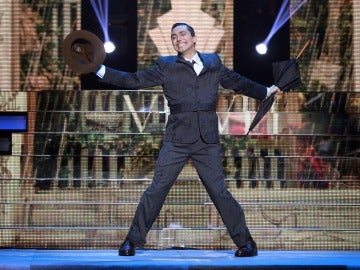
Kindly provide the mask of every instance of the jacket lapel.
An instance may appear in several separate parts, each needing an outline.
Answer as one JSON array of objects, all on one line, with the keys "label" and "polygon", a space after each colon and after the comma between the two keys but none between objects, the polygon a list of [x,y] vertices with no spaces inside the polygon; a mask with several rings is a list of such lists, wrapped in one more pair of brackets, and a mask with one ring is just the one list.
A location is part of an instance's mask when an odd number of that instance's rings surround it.
[{"label": "jacket lapel", "polygon": [[[213,57],[211,54],[200,54],[198,51],[198,54],[204,65],[202,70],[199,75],[204,73],[214,64],[213,61],[214,58]],[[177,55],[176,61],[179,62],[186,63],[184,64],[189,64],[181,55]]]},{"label": "jacket lapel", "polygon": [[203,63],[203,68],[199,75],[205,73],[209,67],[210,67],[212,63],[211,58],[208,54],[200,54],[198,51],[198,54]]}]

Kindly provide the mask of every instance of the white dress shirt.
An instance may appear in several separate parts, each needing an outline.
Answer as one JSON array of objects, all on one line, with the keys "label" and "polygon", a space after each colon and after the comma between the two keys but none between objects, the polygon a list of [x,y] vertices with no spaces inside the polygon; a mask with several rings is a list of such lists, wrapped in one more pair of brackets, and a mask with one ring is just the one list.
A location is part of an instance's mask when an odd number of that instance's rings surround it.
[{"label": "white dress shirt", "polygon": [[193,67],[197,75],[199,75],[203,68],[204,67],[202,62],[197,52],[193,57],[194,58],[190,59],[185,58],[185,60],[190,61],[188,62],[193,63]]},{"label": "white dress shirt", "polygon": [[103,78],[105,74],[105,66],[103,65],[102,64],[100,68],[96,73],[96,75],[101,78]]}]

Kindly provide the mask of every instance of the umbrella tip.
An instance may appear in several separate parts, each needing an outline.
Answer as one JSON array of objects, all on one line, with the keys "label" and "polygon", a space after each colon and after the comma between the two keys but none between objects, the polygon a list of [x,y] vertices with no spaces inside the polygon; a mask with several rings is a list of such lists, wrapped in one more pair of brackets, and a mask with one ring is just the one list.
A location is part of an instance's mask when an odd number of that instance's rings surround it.
[{"label": "umbrella tip", "polygon": [[309,39],[308,39],[306,43],[305,43],[303,47],[300,51],[296,57],[296,60],[300,60],[302,56],[302,55],[306,49],[311,43],[312,45],[315,38],[315,36],[313,36]]}]

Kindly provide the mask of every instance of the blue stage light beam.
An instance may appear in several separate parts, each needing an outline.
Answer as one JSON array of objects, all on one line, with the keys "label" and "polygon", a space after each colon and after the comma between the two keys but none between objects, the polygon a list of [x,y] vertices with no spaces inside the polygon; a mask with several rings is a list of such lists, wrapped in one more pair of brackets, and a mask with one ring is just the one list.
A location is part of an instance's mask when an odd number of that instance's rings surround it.
[{"label": "blue stage light beam", "polygon": [[256,51],[260,54],[266,54],[268,45],[271,39],[288,20],[308,1],[306,0],[283,0],[283,1],[276,18],[270,31],[268,35],[264,41],[256,46]]},{"label": "blue stage light beam", "polygon": [[108,23],[109,25],[108,18],[108,0],[90,0],[92,6],[96,16],[98,20],[104,35],[105,42],[104,43],[105,53],[109,53],[113,52],[116,48],[112,41],[110,40],[108,32]]}]

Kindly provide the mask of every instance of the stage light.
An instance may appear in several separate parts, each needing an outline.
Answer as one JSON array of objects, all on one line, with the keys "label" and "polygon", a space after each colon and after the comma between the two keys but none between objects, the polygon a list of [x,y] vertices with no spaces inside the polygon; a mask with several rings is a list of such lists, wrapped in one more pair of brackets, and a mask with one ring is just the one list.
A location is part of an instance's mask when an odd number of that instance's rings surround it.
[{"label": "stage light", "polygon": [[266,44],[265,43],[261,43],[257,45],[256,46],[256,51],[259,52],[257,53],[262,55],[266,54],[268,49]]},{"label": "stage light", "polygon": [[109,41],[108,41],[104,43],[105,52],[108,53],[112,53],[116,48],[116,47],[113,42]]},{"label": "stage light", "polygon": [[93,8],[95,13],[103,32],[105,41],[104,46],[106,54],[107,53],[111,53],[116,49],[115,45],[111,42],[109,38],[108,27],[109,22],[108,21],[108,0],[103,1],[97,0],[91,0],[91,4]]},{"label": "stage light", "polygon": [[256,47],[256,51],[260,54],[266,54],[267,50],[267,43],[268,45],[271,39],[279,30],[291,17],[299,9],[308,1],[306,0],[292,0],[290,3],[290,0],[283,0],[282,4],[278,13],[275,21],[268,35],[264,41],[258,45]]}]

